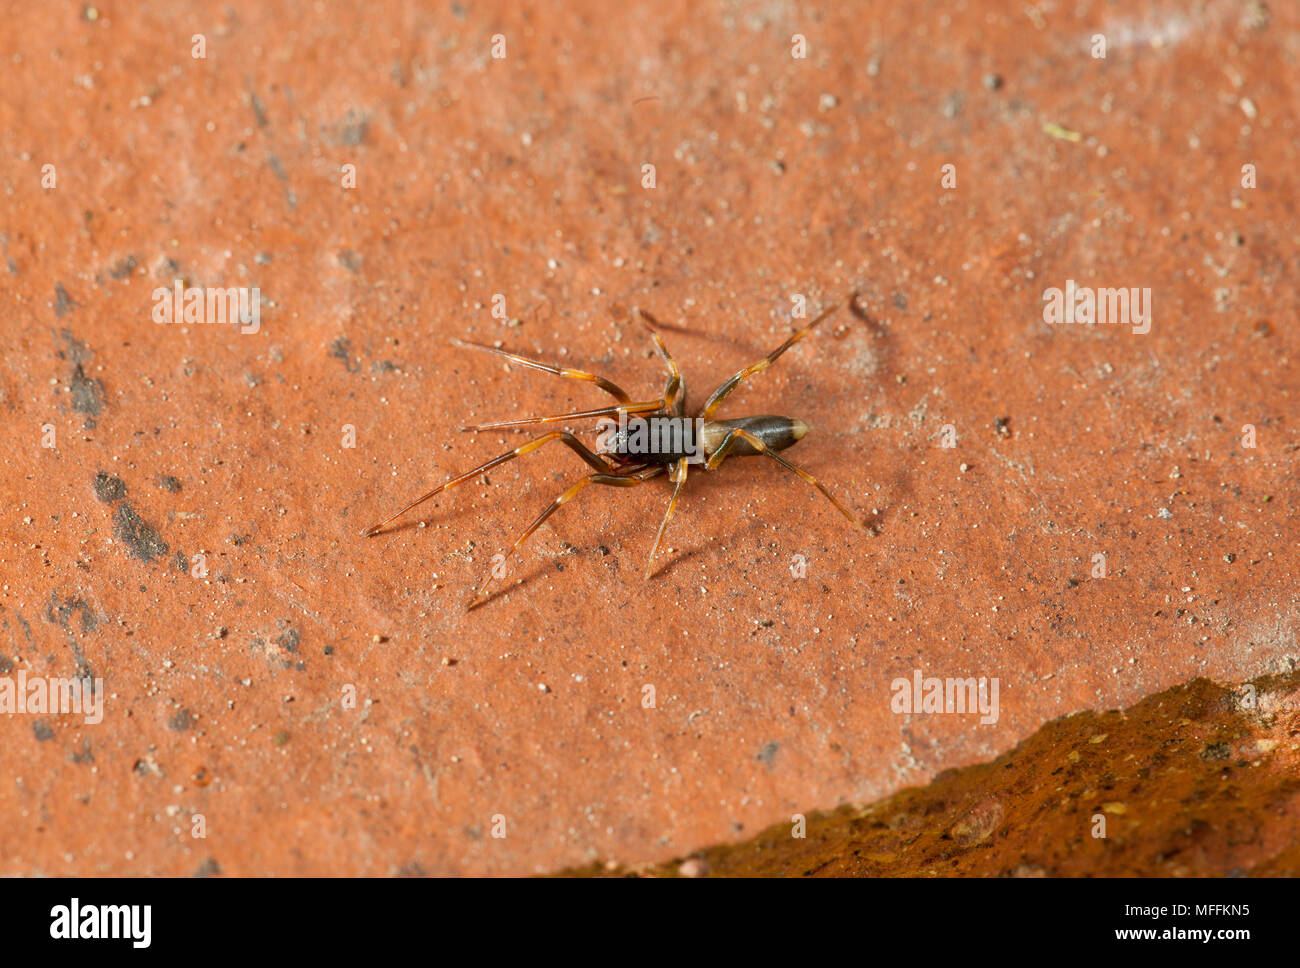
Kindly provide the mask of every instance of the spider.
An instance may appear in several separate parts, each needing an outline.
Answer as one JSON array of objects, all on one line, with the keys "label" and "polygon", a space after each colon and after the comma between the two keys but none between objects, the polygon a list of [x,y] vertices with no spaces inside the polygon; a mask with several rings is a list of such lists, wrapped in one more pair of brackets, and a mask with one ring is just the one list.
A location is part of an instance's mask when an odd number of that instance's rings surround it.
[{"label": "spider", "polygon": [[839,306],[831,306],[765,357],[743,368],[716,389],[694,417],[687,416],[685,388],[679,369],[656,329],[662,325],[648,312],[636,309],[670,374],[661,398],[634,402],[625,390],[599,375],[542,362],[491,346],[455,339],[453,345],[481,350],[560,377],[593,383],[615,398],[619,405],[583,411],[494,422],[462,428],[467,431],[498,430],[587,419],[600,419],[603,423],[600,441],[594,452],[568,431],[551,431],[437,486],[361,534],[365,537],[375,536],[390,522],[445,490],[469,480],[501,464],[533,452],[552,441],[561,441],[594,470],[560,494],[525,530],[484,579],[467,605],[470,610],[489,600],[484,593],[506,560],[558,509],[591,484],[631,488],[666,473],[675,486],[647,562],[645,578],[652,578],[654,561],[693,463],[713,472],[729,457],[764,455],[818,489],[854,526],[867,531],[867,525],[853,516],[820,481],[779,454],[807,435],[808,425],[798,418],[770,415],[715,419],[716,410],[745,380],[771,366],[789,348],[804,338]]}]

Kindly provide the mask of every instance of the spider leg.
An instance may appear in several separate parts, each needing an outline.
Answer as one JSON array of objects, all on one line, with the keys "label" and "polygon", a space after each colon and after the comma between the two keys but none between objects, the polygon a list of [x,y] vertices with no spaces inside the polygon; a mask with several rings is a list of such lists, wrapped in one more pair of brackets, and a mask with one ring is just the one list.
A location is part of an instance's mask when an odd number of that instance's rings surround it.
[{"label": "spider leg", "polygon": [[583,371],[542,362],[501,349],[483,344],[452,338],[451,343],[459,347],[475,349],[501,356],[521,365],[537,369],[566,378],[594,383],[623,403],[631,403],[631,398],[621,387],[602,377]]},{"label": "spider leg", "polygon": [[666,513],[662,521],[647,563],[645,574],[647,581],[653,574],[653,565],[655,557],[662,541],[669,521],[673,516],[679,495],[687,479],[688,473],[688,462],[686,458],[682,458],[674,465],[671,477],[675,485]]},{"label": "spider leg", "polygon": [[686,391],[678,366],[655,328],[661,325],[649,312],[638,308],[637,311],[656,345],[658,351],[669,369],[670,378],[664,390],[665,409],[671,410],[678,416],[684,416]]},{"label": "spider leg", "polygon": [[535,417],[513,419],[463,427],[462,430],[472,432],[512,428],[540,424],[601,417],[608,417],[620,419],[628,415],[655,412],[664,408],[665,400],[662,398],[654,401],[632,402],[613,407]]},{"label": "spider leg", "polygon": [[710,419],[722,402],[748,378],[768,368],[791,346],[807,337],[809,333],[827,317],[839,308],[836,304],[824,311],[810,323],[793,333],[782,345],[765,357],[739,371],[717,389],[707,401],[699,414],[703,419]]},{"label": "spider leg", "polygon": [[375,535],[388,523],[439,493],[464,482],[494,467],[513,459],[527,454],[554,440],[561,440],[589,465],[600,473],[609,474],[616,470],[613,466],[590,450],[570,433],[557,431],[545,434],[530,441],[475,468],[449,480],[427,492],[386,519],[364,531],[361,536],[368,537]]},{"label": "spider leg", "polygon": [[467,609],[473,609],[487,601],[483,593],[506,561],[552,514],[590,484],[624,487],[636,486],[662,473],[665,469],[661,464],[624,475],[602,473],[592,474],[579,480],[562,493],[530,524],[500,560],[496,562],[467,605]]},{"label": "spider leg", "polygon": [[813,476],[770,449],[759,437],[743,429],[735,428],[727,433],[719,447],[709,458],[705,465],[706,470],[713,470],[725,460],[737,440],[743,440],[758,453],[768,457],[815,487],[856,527],[866,531],[867,526],[855,518],[830,492],[824,485]]}]

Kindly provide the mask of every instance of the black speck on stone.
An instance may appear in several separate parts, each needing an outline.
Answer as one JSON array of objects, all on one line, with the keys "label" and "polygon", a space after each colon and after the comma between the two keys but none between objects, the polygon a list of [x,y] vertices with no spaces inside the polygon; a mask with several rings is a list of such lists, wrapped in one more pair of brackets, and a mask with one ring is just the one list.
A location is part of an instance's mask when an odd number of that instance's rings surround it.
[{"label": "black speck on stone", "polygon": [[188,572],[188,560],[182,550],[178,549],[176,552],[173,560],[178,572],[183,573]]},{"label": "black speck on stone", "polygon": [[269,124],[264,103],[256,92],[250,90],[249,95],[249,104],[254,113],[256,122],[259,127],[265,127]]},{"label": "black speck on stone", "polygon": [[893,295],[893,302],[897,309],[904,310],[907,308],[908,303],[906,295],[900,292],[895,292]]},{"label": "black speck on stone", "polygon": [[148,563],[168,554],[169,547],[154,527],[143,520],[131,506],[124,501],[118,507],[114,515],[113,526],[114,537],[125,544],[133,556]]},{"label": "black speck on stone", "polygon": [[56,317],[61,317],[70,311],[73,306],[78,304],[72,301],[62,283],[56,283],[55,290],[56,298],[54,308]]},{"label": "black speck on stone", "polygon": [[109,270],[110,276],[116,280],[120,280],[129,277],[138,265],[135,255],[128,255],[117,261]]},{"label": "black speck on stone", "polygon": [[357,118],[350,114],[343,126],[340,135],[342,143],[347,146],[353,147],[361,145],[364,141],[368,126],[368,121],[364,118]]},{"label": "black speck on stone", "polygon": [[990,72],[983,75],[983,84],[987,90],[999,90],[1003,85],[1003,79],[999,74]]},{"label": "black speck on stone", "polygon": [[210,857],[203,862],[195,871],[195,877],[206,877],[217,876],[221,874],[221,870],[216,860]]},{"label": "black speck on stone", "polygon": [[173,716],[168,725],[172,730],[179,731],[184,731],[190,728],[193,722],[193,716],[188,708],[182,708]]},{"label": "black speck on stone", "polygon": [[[102,410],[104,399],[103,383],[98,379],[87,377],[81,363],[76,363],[69,381],[70,392],[74,411],[92,418],[98,416]],[[92,425],[92,421],[87,421],[88,425]]]},{"label": "black speck on stone", "polygon": [[343,249],[338,252],[337,257],[340,264],[345,268],[354,273],[360,269],[362,262],[362,258],[355,250],[347,249]]},{"label": "black speck on stone", "polygon": [[50,602],[45,615],[46,620],[71,632],[70,619],[75,612],[81,612],[81,628],[83,632],[89,632],[98,627],[99,621],[94,612],[84,598],[70,597],[61,601],[56,592],[51,592]]},{"label": "black speck on stone", "polygon": [[41,720],[33,722],[33,731],[36,739],[42,742],[50,740],[54,738],[54,731],[48,722]]},{"label": "black speck on stone", "polygon": [[173,476],[167,475],[161,475],[157,481],[159,486],[172,493],[179,493],[182,489],[182,485],[179,479]]},{"label": "black speck on stone", "polygon": [[295,629],[291,627],[286,627],[282,633],[276,637],[275,642],[278,646],[288,652],[292,653],[297,652],[300,641],[300,633]]},{"label": "black speck on stone", "polygon": [[775,756],[779,748],[779,744],[774,741],[768,741],[756,756],[756,759],[765,764],[769,769],[773,766]]},{"label": "black speck on stone", "polygon": [[351,343],[346,337],[339,337],[331,344],[330,355],[342,361],[348,372],[359,372],[361,364],[352,362],[351,355]]},{"label": "black speck on stone", "polygon": [[70,358],[73,363],[84,363],[90,360],[93,354],[85,343],[77,339],[72,329],[64,328],[59,332],[67,347],[67,356],[60,352],[59,358]]},{"label": "black speck on stone", "polygon": [[14,669],[14,663],[6,656],[0,654],[0,675],[7,675]]},{"label": "black speck on stone", "polygon": [[93,480],[93,485],[96,496],[100,502],[111,504],[125,497],[126,489],[124,482],[120,478],[111,475],[104,471],[98,471]]},{"label": "black speck on stone", "polygon": [[1201,752],[1200,756],[1203,760],[1210,761],[1224,760],[1228,759],[1231,754],[1231,748],[1228,743],[1220,742],[1207,744]]}]

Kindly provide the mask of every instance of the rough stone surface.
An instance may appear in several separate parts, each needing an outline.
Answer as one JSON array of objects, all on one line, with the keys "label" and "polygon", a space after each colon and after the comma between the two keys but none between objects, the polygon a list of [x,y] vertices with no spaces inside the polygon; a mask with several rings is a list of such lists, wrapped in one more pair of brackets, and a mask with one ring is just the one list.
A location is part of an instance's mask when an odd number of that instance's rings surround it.
[{"label": "rough stone surface", "polygon": [[[7,873],[529,873],[600,861],[655,862],[754,833],[799,811],[870,801],[1004,752],[1058,715],[1121,706],[1201,674],[1227,683],[1292,669],[1297,659],[1296,315],[1298,138],[1294,86],[1300,9],[1283,3],[867,4],[551,4],[231,3],[11,4],[0,39],[0,193],[2,485],[0,651],[7,675],[102,677],[106,709],[98,726],[71,715],[6,716],[0,751],[0,869]],[[466,613],[468,595],[514,537],[586,467],[555,444],[449,492],[375,539],[358,532],[439,481],[519,443],[516,434],[459,434],[464,423],[602,405],[600,390],[448,346],[458,336],[597,371],[645,396],[663,387],[663,368],[630,310],[652,310],[685,372],[693,400],[786,338],[800,293],[812,311],[860,295],[728,403],[728,413],[795,413],[814,429],[790,454],[873,526],[857,533],[813,489],[759,458],[692,475],[653,581],[641,574],[669,492],[663,480],[632,490],[590,488],[541,527],[485,607]],[[891,683],[914,672],[999,679],[997,720],[893,711]],[[1045,324],[1043,292],[1067,285],[1151,288],[1152,328]],[[259,288],[261,327],[154,323],[154,290],[179,279],[191,286]]]},{"label": "rough stone surface", "polygon": [[746,843],[699,851],[693,856],[658,865],[598,866],[568,873],[596,876],[959,876],[1297,876],[1300,868],[1300,675],[1292,673],[1225,688],[1201,678],[1148,698],[1125,711],[1085,712],[1053,721],[994,762],[944,772],[924,789],[909,789],[863,808],[848,806],[775,826]]}]

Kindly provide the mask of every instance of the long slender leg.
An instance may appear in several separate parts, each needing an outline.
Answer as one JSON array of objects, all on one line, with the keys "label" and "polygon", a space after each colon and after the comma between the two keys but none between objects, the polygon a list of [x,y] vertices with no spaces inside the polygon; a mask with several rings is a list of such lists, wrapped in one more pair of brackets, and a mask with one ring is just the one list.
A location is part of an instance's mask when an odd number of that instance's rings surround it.
[{"label": "long slender leg", "polygon": [[486,602],[484,592],[495,576],[495,571],[561,506],[569,501],[588,485],[593,483],[610,486],[627,487],[636,486],[662,473],[666,469],[662,466],[654,466],[625,476],[599,473],[590,475],[578,481],[567,489],[544,510],[520,536],[502,558],[487,575],[468,604],[467,609],[472,609]]},{"label": "long slender leg", "polygon": [[[603,378],[581,371],[556,367],[488,346],[456,340],[452,343],[492,352],[520,363],[571,378],[596,382],[621,400],[622,406],[485,423],[461,428],[466,431],[496,430],[575,420],[605,417],[621,419],[628,415],[653,412],[665,409],[672,410],[680,416],[684,414],[685,397],[680,371],[658,333],[645,324],[660,354],[668,365],[670,376],[662,397],[655,401],[633,402],[624,391]],[[646,319],[653,320],[648,313],[638,310]]]},{"label": "long slender leg", "polygon": [[[647,311],[638,310],[659,352],[669,368],[670,377],[660,400],[637,403],[625,399],[623,406],[543,416],[499,421],[461,428],[467,431],[475,431],[514,428],[539,424],[602,417],[610,417],[622,420],[624,416],[667,409],[684,416],[685,393],[680,371],[659,334],[649,324],[659,324]],[[492,351],[534,365],[546,367],[500,351]],[[491,350],[478,344],[465,344]]]},{"label": "long slender leg", "polygon": [[778,348],[764,358],[742,369],[717,389],[707,401],[699,415],[702,419],[710,419],[725,398],[731,394],[743,381],[769,367],[789,348],[806,337],[809,333],[827,317],[839,308],[838,304],[824,311],[810,323],[795,332]]},{"label": "long slender leg", "polygon": [[652,576],[654,560],[663,538],[668,524],[674,513],[679,495],[687,479],[688,471],[688,462],[684,457],[675,464],[671,476],[675,486],[667,511],[662,521],[647,563],[645,576],[647,580]]},{"label": "long slender leg", "polygon": [[591,467],[601,473],[611,473],[614,469],[611,465],[586,447],[572,434],[558,431],[548,433],[532,440],[475,468],[445,482],[416,499],[391,516],[364,531],[362,535],[366,537],[375,535],[388,523],[444,490],[455,486],[507,461],[527,454],[554,440],[560,440],[576,453]]},{"label": "long slender leg", "polygon": [[705,465],[706,470],[713,470],[723,462],[737,440],[743,440],[761,454],[768,457],[814,486],[856,527],[862,530],[867,530],[865,523],[859,521],[835,498],[825,486],[812,475],[793,464],[768,447],[758,436],[739,428],[734,428],[727,433],[718,449],[711,455]]},{"label": "long slender leg", "polygon": [[647,311],[639,308],[637,310],[656,345],[658,351],[668,367],[671,376],[664,390],[665,407],[679,416],[684,416],[685,404],[685,386],[678,367],[655,328],[661,325],[656,318]]},{"label": "long slender leg", "polygon": [[472,348],[498,355],[521,365],[545,371],[566,378],[594,383],[623,403],[632,402],[630,397],[621,387],[602,377],[584,371],[558,366],[535,360],[501,349],[483,344],[452,338],[451,343],[459,347]]},{"label": "long slender leg", "polygon": [[462,430],[474,432],[486,430],[493,430],[600,417],[608,417],[619,418],[625,415],[654,412],[664,408],[665,400],[661,398],[655,401],[631,402],[613,407],[535,417],[513,419],[463,427]]}]

